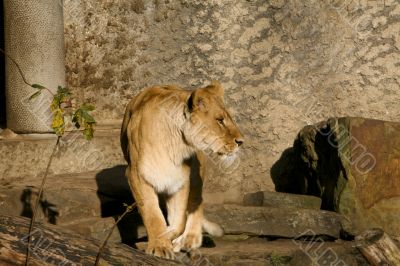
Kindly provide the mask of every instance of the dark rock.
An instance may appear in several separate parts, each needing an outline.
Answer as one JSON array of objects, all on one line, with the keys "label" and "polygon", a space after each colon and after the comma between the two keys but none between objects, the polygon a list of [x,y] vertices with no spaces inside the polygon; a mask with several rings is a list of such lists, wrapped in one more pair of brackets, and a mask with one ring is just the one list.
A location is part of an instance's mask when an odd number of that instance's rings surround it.
[{"label": "dark rock", "polygon": [[307,126],[300,131],[294,143],[293,150],[278,162],[279,167],[288,166],[286,171],[271,170],[271,174],[277,186],[277,190],[284,192],[296,190],[304,194],[314,195],[322,198],[322,209],[337,211],[346,217],[344,227],[348,233],[355,235],[371,227],[383,228],[390,235],[400,237],[400,225],[399,221],[400,213],[400,152],[400,124],[398,123],[359,118],[333,118],[312,126]]}]

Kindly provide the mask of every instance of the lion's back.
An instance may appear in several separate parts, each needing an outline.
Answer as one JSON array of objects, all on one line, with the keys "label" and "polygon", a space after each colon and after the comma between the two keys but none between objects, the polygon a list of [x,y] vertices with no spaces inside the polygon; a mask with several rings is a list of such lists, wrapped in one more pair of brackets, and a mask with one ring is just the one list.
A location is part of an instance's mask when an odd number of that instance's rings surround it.
[{"label": "lion's back", "polygon": [[176,105],[185,99],[190,92],[175,86],[168,85],[166,86],[158,86],[147,88],[142,91],[133,98],[128,104],[126,108],[121,130],[120,140],[125,159],[129,162],[128,133],[130,123],[134,124],[130,127],[135,129],[135,124],[139,123],[144,118],[150,118],[155,119],[159,114],[171,109],[171,105]]}]

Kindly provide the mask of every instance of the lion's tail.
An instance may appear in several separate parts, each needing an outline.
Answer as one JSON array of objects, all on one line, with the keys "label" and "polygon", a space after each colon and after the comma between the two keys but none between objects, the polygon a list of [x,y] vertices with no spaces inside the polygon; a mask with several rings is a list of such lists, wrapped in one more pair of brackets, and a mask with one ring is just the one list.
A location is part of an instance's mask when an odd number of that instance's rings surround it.
[{"label": "lion's tail", "polygon": [[224,231],[222,227],[219,225],[215,223],[208,220],[204,217],[203,220],[202,225],[203,231],[204,231],[213,236],[220,237],[224,235]]}]

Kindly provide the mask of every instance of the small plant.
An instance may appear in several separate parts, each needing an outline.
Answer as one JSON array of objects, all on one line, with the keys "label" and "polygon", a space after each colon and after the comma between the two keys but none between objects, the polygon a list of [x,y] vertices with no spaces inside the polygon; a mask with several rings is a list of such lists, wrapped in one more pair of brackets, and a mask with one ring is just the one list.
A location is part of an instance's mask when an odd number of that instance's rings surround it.
[{"label": "small plant", "polygon": [[287,256],[283,256],[278,254],[274,252],[273,251],[269,258],[270,262],[272,266],[281,266],[285,265],[289,262],[291,258]]},{"label": "small plant", "polygon": [[[61,138],[64,134],[67,127],[66,117],[69,116],[72,123],[75,128],[82,131],[86,140],[90,140],[93,138],[95,121],[94,117],[89,113],[95,110],[95,106],[85,103],[84,103],[78,108],[74,109],[72,103],[72,94],[69,89],[61,86],[58,86],[56,93],[54,93],[46,87],[39,84],[32,84],[27,81],[18,63],[2,49],[0,47],[0,52],[10,59],[16,66],[25,84],[37,90],[28,99],[32,100],[40,95],[44,91],[45,91],[54,97],[50,106],[53,115],[51,127],[57,136],[57,139],[49,159],[36,200],[33,210],[29,228],[25,265],[29,266],[30,250],[30,246],[32,239],[32,231],[40,201],[42,197],[44,187],[52,161],[57,151]],[[99,265],[101,254],[117,224],[130,212],[136,207],[136,202],[130,205],[124,204],[126,208],[125,212],[118,218],[100,247],[94,265]]]},{"label": "small plant", "polygon": [[38,84],[32,84],[31,87],[37,89],[38,91],[32,94],[29,98],[31,100],[35,98],[40,95],[43,90],[45,90],[50,93],[53,97],[50,108],[53,114],[53,118],[51,127],[55,131],[56,135],[61,137],[64,133],[66,128],[65,117],[67,115],[71,115],[73,124],[74,124],[75,128],[79,129],[83,128],[83,134],[86,139],[90,141],[93,137],[94,131],[93,125],[94,126],[96,122],[94,118],[88,113],[96,109],[93,105],[85,103],[75,110],[71,111],[72,105],[72,94],[69,89],[59,86],[55,94],[43,86]]},{"label": "small plant", "polygon": [[95,109],[94,106],[85,103],[75,110],[73,110],[72,103],[72,94],[69,89],[59,86],[55,94],[44,86],[37,84],[30,84],[24,79],[25,82],[37,91],[30,96],[28,100],[32,100],[38,96],[44,91],[50,93],[53,97],[50,107],[53,117],[51,127],[57,136],[57,140],[49,159],[42,181],[34,207],[29,229],[26,260],[25,265],[28,266],[30,255],[31,234],[35,221],[37,212],[44,187],[48,174],[53,158],[56,153],[61,137],[64,135],[66,127],[65,119],[67,115],[72,116],[72,121],[76,129],[83,128],[83,135],[88,140],[92,140],[94,131],[93,127],[97,121],[88,113]]},{"label": "small plant", "polygon": [[136,207],[136,202],[132,203],[134,204],[129,205],[125,203],[124,202],[124,207],[126,207],[126,209],[124,213],[120,216],[119,216],[117,220],[109,231],[108,235],[107,235],[99,249],[98,254],[97,252],[96,259],[94,265],[95,266],[99,265],[100,261],[101,254],[108,241],[111,236],[113,231],[119,222],[130,212]]}]

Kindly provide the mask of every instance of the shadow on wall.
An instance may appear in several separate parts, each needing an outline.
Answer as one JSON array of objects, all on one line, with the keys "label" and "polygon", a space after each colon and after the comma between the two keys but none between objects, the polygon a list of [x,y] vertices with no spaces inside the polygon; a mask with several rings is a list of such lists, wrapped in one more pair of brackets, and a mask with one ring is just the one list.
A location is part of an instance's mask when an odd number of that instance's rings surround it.
[{"label": "shadow on wall", "polygon": [[[101,208],[101,217],[112,217],[116,220],[125,212],[126,208],[125,204],[131,205],[134,201],[128,182],[125,176],[126,165],[121,165],[103,170],[96,175],[96,182],[98,187],[98,191],[97,193],[100,200]],[[138,234],[138,229],[143,223],[137,208],[135,208],[132,212],[127,214],[118,224],[117,226],[122,242],[130,246],[135,247],[135,243],[145,240],[143,239],[139,239]]]},{"label": "shadow on wall", "polygon": [[338,184],[340,174],[344,172],[335,141],[336,137],[332,135],[331,125],[325,121],[315,126],[307,126],[300,131],[296,138],[292,147],[284,151],[279,159],[272,167],[270,173],[275,186],[275,190],[278,192],[312,195],[320,197],[322,201],[321,209],[333,211],[337,209],[338,201],[338,194],[342,191]]},{"label": "shadow on wall", "polygon": [[275,185],[275,190],[278,192],[283,192],[297,194],[306,194],[307,190],[307,184],[306,179],[296,165],[296,160],[293,147],[292,147],[285,150],[282,154],[278,161],[272,166],[270,171],[271,177]]}]

